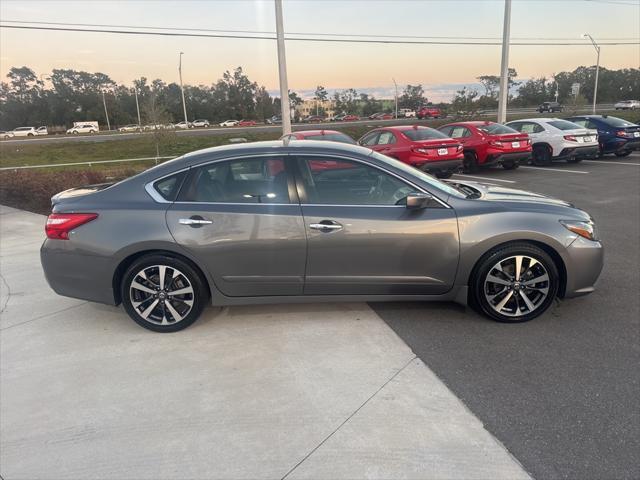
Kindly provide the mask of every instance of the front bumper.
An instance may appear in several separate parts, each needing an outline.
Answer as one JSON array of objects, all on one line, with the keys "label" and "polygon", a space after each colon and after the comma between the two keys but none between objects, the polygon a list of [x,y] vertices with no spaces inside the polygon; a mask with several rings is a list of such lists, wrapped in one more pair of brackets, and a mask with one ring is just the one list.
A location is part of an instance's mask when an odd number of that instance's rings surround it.
[{"label": "front bumper", "polygon": [[588,294],[594,291],[596,282],[599,277],[604,265],[604,249],[601,243],[588,240],[579,236],[566,250],[565,266],[567,275],[564,296],[566,298],[576,297]]}]

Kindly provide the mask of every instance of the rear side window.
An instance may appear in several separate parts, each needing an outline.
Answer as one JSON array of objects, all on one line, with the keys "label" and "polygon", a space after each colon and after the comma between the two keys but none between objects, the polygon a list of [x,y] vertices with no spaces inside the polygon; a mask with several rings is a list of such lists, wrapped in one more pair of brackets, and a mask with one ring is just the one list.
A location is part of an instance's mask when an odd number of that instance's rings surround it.
[{"label": "rear side window", "polygon": [[455,126],[451,128],[451,131],[449,136],[452,138],[458,138],[467,137],[471,136],[471,132],[465,127],[459,126]]},{"label": "rear side window", "polygon": [[165,200],[170,201],[175,201],[176,198],[186,174],[186,170],[165,178],[159,180],[153,183],[153,187]]},{"label": "rear side window", "polygon": [[548,124],[560,130],[572,130],[578,128],[582,128],[578,125],[574,123],[563,120],[555,120],[553,121],[549,121]]},{"label": "rear side window", "polygon": [[437,130],[431,128],[425,127],[409,130],[403,130],[403,134],[411,140],[416,141],[438,139],[449,138],[445,134]]},{"label": "rear side window", "polygon": [[190,202],[225,203],[289,203],[288,182],[285,168],[284,159],[277,157],[266,157],[262,158],[252,158],[218,162],[194,169],[187,184],[180,195],[180,200]]}]

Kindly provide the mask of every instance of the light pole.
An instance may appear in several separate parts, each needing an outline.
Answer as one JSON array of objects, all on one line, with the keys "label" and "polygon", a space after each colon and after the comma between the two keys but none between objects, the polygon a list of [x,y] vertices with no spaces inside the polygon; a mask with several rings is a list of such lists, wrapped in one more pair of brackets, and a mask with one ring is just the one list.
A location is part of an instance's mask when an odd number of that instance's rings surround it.
[{"label": "light pole", "polygon": [[283,135],[291,134],[291,116],[288,89],[285,46],[283,26],[282,4],[282,0],[275,0],[276,29],[277,37],[277,49],[279,72],[279,78],[281,102],[281,111]]},{"label": "light pole", "polygon": [[511,0],[505,0],[504,15],[503,36],[502,49],[500,86],[497,123],[503,123],[506,121],[506,114],[508,97],[509,81],[509,50],[510,28]]},{"label": "light pole", "polygon": [[398,117],[398,89],[397,84],[394,78],[392,78],[395,88],[395,117],[396,121]]},{"label": "light pole", "polygon": [[188,124],[186,107],[184,91],[182,77],[182,70],[181,66],[182,64],[181,60],[184,53],[185,52],[180,52],[179,55],[179,72],[180,84],[182,100],[183,108],[184,115],[185,127],[188,127]]},{"label": "light pole", "polygon": [[136,103],[137,114],[138,122],[138,126],[140,131],[142,131],[140,113],[138,97],[138,94],[137,87],[134,86],[135,99]]},{"label": "light pole", "polygon": [[106,103],[104,90],[102,90],[102,95],[103,103],[108,130],[110,131],[110,125],[109,118],[108,114],[107,107]]},{"label": "light pole", "polygon": [[587,33],[582,35],[582,38],[589,38],[594,47],[597,53],[597,60],[595,78],[595,83],[593,97],[593,104],[592,113],[595,114],[596,112],[597,89],[598,87],[599,65],[600,53],[600,47],[595,41],[591,35]]}]

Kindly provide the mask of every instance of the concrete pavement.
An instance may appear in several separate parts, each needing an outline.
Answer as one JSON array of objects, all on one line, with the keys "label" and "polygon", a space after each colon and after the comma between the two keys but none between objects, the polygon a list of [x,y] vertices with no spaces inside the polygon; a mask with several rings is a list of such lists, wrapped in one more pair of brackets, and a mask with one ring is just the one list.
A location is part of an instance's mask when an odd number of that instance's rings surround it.
[{"label": "concrete pavement", "polygon": [[0,307],[0,473],[5,480],[102,478],[171,479],[189,478],[260,479],[296,478],[335,479],[371,478],[508,479],[530,478],[519,464],[434,374],[366,304],[291,305],[208,309],[197,323],[181,333],[161,335],[144,330],[128,319],[123,309],[57,297],[45,284],[38,257],[45,219],[41,216],[4,207],[0,208]]}]

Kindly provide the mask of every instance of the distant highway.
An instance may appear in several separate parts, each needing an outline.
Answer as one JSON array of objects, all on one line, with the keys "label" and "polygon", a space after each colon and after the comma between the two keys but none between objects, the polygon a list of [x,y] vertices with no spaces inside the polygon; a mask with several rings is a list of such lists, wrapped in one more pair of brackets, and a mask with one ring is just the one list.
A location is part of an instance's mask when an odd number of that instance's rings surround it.
[{"label": "distant highway", "polygon": [[[15,145],[31,143],[44,144],[71,142],[102,142],[118,140],[125,140],[138,138],[142,135],[152,135],[152,132],[142,132],[120,133],[114,131],[88,135],[51,135],[38,137],[2,140],[1,145]],[[298,123],[293,125],[293,130],[328,129],[355,126],[366,126],[372,128],[387,125],[393,125],[410,123],[428,125],[433,119],[400,118],[391,120],[372,120],[366,119],[348,122],[330,122],[309,124],[305,123]],[[236,134],[240,135],[250,133],[266,133],[270,132],[277,133],[281,131],[282,125],[258,125],[249,127],[226,127],[194,128],[186,130],[174,130],[178,136],[210,136]],[[532,107],[530,108],[516,108],[508,111],[508,115],[520,115],[529,113],[533,116],[541,115]],[[473,118],[488,118],[497,116],[497,110],[486,110]],[[597,105],[597,111],[609,111],[614,108],[609,104]],[[580,113],[591,113],[591,106],[579,110]]]}]

